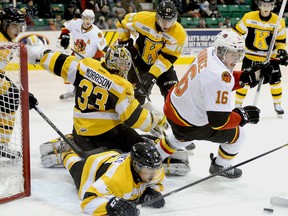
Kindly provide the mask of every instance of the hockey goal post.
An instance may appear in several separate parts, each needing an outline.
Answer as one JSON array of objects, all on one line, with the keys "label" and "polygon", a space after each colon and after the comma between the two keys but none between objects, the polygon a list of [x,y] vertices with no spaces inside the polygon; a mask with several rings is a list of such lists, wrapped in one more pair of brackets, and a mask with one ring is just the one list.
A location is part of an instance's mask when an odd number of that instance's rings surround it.
[{"label": "hockey goal post", "polygon": [[8,42],[1,42],[0,45],[0,203],[11,201],[23,197],[30,196],[31,192],[30,166],[29,117],[29,105],[28,82],[28,68],[27,51],[24,44]]}]

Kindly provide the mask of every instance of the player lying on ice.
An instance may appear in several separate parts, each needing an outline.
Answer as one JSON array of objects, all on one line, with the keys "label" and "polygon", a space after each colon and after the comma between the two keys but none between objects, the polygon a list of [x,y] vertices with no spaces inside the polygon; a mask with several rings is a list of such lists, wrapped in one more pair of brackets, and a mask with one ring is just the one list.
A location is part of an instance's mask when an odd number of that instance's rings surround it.
[{"label": "player lying on ice", "polygon": [[[40,65],[48,71],[67,80],[76,87],[75,96],[73,135],[69,138],[84,151],[88,151],[99,148],[112,149],[118,149],[124,152],[129,152],[135,143],[144,141],[143,137],[137,133],[134,129],[139,129],[144,132],[149,132],[157,136],[161,135],[166,118],[162,113],[152,109],[148,110],[145,105],[141,106],[134,96],[132,84],[126,80],[127,74],[131,67],[131,57],[130,53],[125,47],[117,46],[111,47],[106,53],[104,63],[91,58],[85,58],[81,60],[77,60],[75,56],[70,56],[57,52],[49,52],[38,37],[34,36],[30,36],[27,40],[28,44],[29,63],[35,63],[36,59],[40,61]],[[186,151],[178,151],[165,166],[170,174],[183,175],[187,174],[190,170],[188,162],[188,156]],[[40,146],[41,159],[42,163],[45,167],[50,167],[53,162],[58,160],[58,155],[54,153],[54,147],[58,148],[60,144],[61,140],[55,140],[44,144]]]}]

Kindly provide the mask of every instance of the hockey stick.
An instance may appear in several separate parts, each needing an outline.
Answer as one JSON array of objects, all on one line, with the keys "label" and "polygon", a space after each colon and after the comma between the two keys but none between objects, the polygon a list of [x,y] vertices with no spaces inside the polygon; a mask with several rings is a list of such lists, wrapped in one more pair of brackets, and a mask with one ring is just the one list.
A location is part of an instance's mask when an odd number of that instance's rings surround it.
[{"label": "hockey stick", "polygon": [[[140,74],[133,61],[131,62],[132,64],[132,66],[134,70],[139,82],[142,83],[142,80]],[[149,96],[150,95],[145,94],[147,95],[145,95],[148,101],[151,102],[151,100]]]},{"label": "hockey stick", "polygon": [[185,189],[198,184],[212,178],[230,170],[248,163],[264,156],[281,149],[288,146],[288,143],[287,143],[283,145],[266,152],[252,158],[242,162],[218,172],[206,177],[199,180],[186,185],[175,190],[158,197],[142,204],[140,204],[141,207],[149,205],[166,197],[181,191]]},{"label": "hockey stick", "polygon": [[[270,59],[274,46],[276,39],[278,28],[282,19],[285,8],[287,1],[288,0],[283,0],[282,3],[281,7],[276,24],[275,25],[272,38],[270,43],[267,55],[265,60],[267,63]],[[259,96],[260,92],[261,86],[264,80],[264,77],[262,76],[260,76],[260,78],[255,95],[253,102],[253,106],[256,106]]]},{"label": "hockey stick", "polygon": [[72,142],[69,141],[66,137],[56,126],[40,109],[36,106],[33,107],[42,118],[57,132],[60,136],[71,148],[71,149],[81,157],[84,158],[86,158],[91,155],[94,154],[100,153],[105,151],[108,149],[105,147],[103,147],[88,151],[83,151],[76,145]]},{"label": "hockey stick", "polygon": [[86,58],[78,52],[72,48],[70,49],[76,54],[83,59]]}]

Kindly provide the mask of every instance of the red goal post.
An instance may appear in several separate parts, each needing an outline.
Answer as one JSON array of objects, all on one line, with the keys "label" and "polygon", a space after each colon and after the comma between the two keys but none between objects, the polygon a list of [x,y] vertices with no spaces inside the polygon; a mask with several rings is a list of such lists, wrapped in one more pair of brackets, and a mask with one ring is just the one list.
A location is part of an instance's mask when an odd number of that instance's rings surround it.
[{"label": "red goal post", "polygon": [[0,203],[11,201],[23,197],[30,196],[31,192],[30,159],[29,122],[29,107],[28,78],[28,68],[27,51],[25,45],[23,44],[8,42],[1,42],[0,45]]}]

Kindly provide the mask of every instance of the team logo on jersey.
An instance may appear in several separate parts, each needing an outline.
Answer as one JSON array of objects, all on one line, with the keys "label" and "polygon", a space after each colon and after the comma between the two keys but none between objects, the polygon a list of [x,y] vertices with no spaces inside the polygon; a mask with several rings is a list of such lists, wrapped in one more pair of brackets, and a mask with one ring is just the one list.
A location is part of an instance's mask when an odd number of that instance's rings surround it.
[{"label": "team logo on jersey", "polygon": [[226,71],[222,73],[221,77],[224,82],[229,83],[231,82],[231,74],[228,72]]}]

